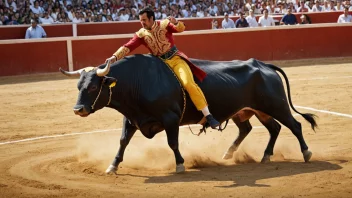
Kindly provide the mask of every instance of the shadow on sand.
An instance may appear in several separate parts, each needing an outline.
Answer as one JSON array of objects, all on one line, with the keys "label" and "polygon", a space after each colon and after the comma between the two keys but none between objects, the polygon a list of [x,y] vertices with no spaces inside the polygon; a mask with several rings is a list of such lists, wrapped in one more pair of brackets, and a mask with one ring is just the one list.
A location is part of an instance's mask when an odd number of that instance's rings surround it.
[{"label": "shadow on sand", "polygon": [[309,163],[299,162],[273,162],[266,164],[255,163],[224,166],[216,166],[198,169],[188,169],[185,173],[179,174],[171,174],[160,176],[144,176],[127,174],[131,176],[142,177],[146,178],[145,183],[156,183],[160,184],[165,183],[186,182],[203,182],[212,181],[233,182],[233,184],[224,186],[215,186],[213,187],[228,188],[244,186],[259,187],[270,187],[270,185],[260,184],[255,183],[259,180],[277,178],[288,176],[325,171],[330,171],[342,169],[342,168],[339,164],[347,162],[346,160],[341,160],[339,161],[330,162],[324,161],[313,161]]}]

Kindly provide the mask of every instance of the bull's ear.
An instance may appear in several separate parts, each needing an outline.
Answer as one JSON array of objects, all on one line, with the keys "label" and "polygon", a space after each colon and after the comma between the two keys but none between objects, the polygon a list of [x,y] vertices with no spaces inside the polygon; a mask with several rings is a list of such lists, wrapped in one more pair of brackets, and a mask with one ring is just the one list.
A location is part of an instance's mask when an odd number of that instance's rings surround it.
[{"label": "bull's ear", "polygon": [[105,86],[114,87],[116,85],[117,79],[116,79],[112,77],[105,77],[104,84]]}]

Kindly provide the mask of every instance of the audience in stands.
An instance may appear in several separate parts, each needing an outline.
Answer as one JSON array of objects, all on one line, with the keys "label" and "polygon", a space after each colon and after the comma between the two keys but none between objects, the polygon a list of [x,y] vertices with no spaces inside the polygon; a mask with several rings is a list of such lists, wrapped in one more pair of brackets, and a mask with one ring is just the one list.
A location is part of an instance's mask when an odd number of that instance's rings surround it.
[{"label": "audience in stands", "polygon": [[179,18],[195,18],[223,16],[227,13],[227,16],[240,16],[240,13],[245,13],[245,18],[249,24],[249,27],[256,26],[254,22],[247,19],[248,16],[263,15],[263,11],[267,10],[269,15],[280,15],[287,14],[287,10],[291,10],[292,13],[300,12],[304,13],[311,12],[320,12],[341,11],[346,7],[352,12],[351,0],[0,0],[0,25],[31,24],[31,19],[37,19],[40,24],[71,23],[107,22],[116,21],[125,21],[138,20],[138,11],[143,7],[148,6],[152,7],[155,11],[157,19],[164,19],[169,16],[173,16]]}]

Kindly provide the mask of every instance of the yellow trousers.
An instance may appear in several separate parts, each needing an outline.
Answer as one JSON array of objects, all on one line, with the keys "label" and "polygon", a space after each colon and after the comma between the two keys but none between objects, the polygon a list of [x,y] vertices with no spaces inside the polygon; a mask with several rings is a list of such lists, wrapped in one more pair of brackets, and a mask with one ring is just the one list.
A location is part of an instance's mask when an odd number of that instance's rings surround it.
[{"label": "yellow trousers", "polygon": [[207,106],[207,102],[205,97],[202,91],[196,83],[195,83],[192,72],[191,72],[190,68],[186,62],[179,56],[175,55],[170,59],[164,61],[171,67],[171,68],[177,76],[185,90],[188,92],[192,101],[198,110],[201,110]]}]

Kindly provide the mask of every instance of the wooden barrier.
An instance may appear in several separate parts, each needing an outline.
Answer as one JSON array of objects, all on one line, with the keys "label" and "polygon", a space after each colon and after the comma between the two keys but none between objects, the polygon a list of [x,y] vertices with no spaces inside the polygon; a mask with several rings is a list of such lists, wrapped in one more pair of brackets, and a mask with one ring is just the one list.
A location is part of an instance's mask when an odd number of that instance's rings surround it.
[{"label": "wooden barrier", "polygon": [[[352,48],[344,36],[340,36],[352,31],[352,23],[346,23],[344,24],[320,24],[289,26],[280,26],[261,28],[249,28],[218,30],[210,30],[190,31],[179,34],[175,34],[175,41],[178,48],[192,58],[221,61],[224,60],[246,60],[251,58],[255,58],[263,61],[305,59],[311,58],[332,57],[344,57],[352,55]],[[102,64],[109,57],[122,45],[132,37],[132,33],[126,35],[91,36],[74,38],[70,37],[50,39],[40,39],[36,42],[32,40],[12,41],[14,40],[0,41],[0,49],[4,58],[0,59],[1,70],[0,71],[0,76],[23,74],[42,72],[56,72],[60,66],[75,70],[87,66],[96,66]],[[148,53],[145,47],[141,46],[130,54],[143,53]],[[330,42],[325,42],[331,38],[335,38]]]},{"label": "wooden barrier", "polygon": [[[138,31],[141,26],[139,21],[130,21],[126,22],[111,22],[89,23],[85,23],[77,24],[77,36],[105,35],[125,34],[129,34]],[[21,25],[19,26],[0,26],[0,40],[13,39],[24,39],[26,30],[30,25]],[[74,36],[73,32],[73,28],[72,24],[57,24],[53,25],[43,25],[49,37],[61,37]],[[211,22],[213,18],[186,18],[184,19],[179,19],[185,22],[187,31],[200,30],[204,30],[211,29]],[[305,13],[310,17],[313,24],[320,23],[336,23],[339,15],[341,15],[342,11],[337,12],[327,12]],[[278,16],[273,16],[275,20],[280,21],[283,15],[276,15]],[[300,22],[301,13],[295,13],[298,22]],[[216,17],[220,25],[224,17],[220,16]],[[231,17],[234,21],[238,19],[238,17]],[[256,16],[257,20],[258,20],[260,16]]]},{"label": "wooden barrier", "polygon": [[[20,25],[16,26],[15,25],[11,26],[0,26],[0,40],[17,39],[25,39],[26,30],[31,26],[29,25]],[[64,37],[73,36],[72,28],[72,24],[57,24],[53,25],[41,25],[44,29],[49,37]]]},{"label": "wooden barrier", "polygon": [[63,40],[57,41],[41,41],[34,39],[29,42],[16,42],[9,43],[9,42],[2,44],[0,41],[0,50],[1,54],[0,63],[0,76],[5,76],[27,74],[39,73],[48,72],[57,72],[60,66],[64,68],[68,69],[67,42]]}]

